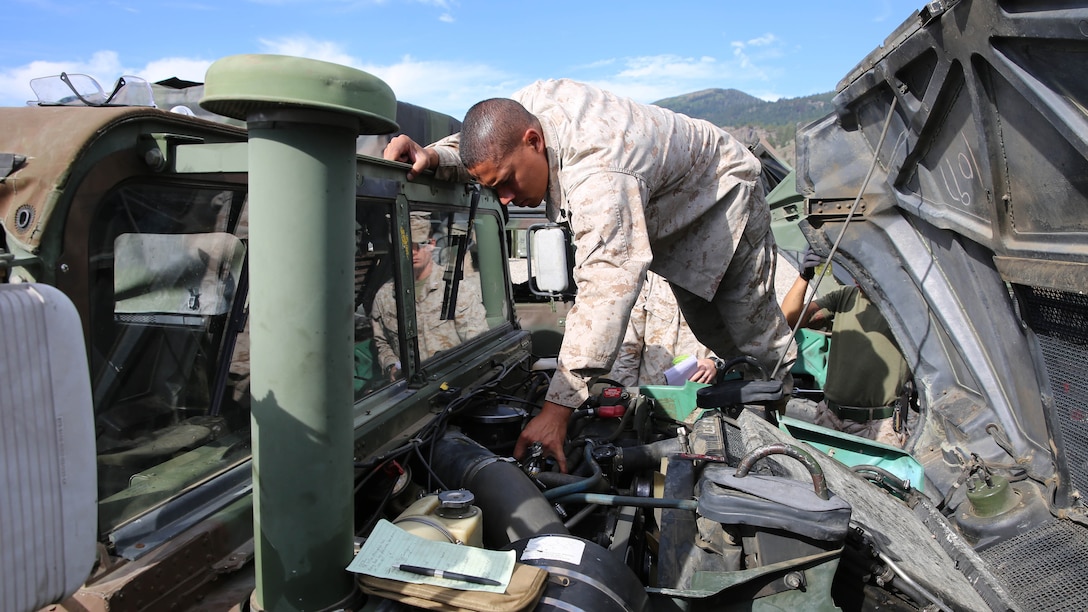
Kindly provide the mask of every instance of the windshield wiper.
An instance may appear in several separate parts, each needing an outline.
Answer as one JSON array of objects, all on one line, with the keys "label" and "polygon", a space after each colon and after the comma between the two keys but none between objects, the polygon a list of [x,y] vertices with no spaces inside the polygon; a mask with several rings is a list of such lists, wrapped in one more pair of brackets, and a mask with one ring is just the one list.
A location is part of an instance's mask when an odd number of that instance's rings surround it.
[{"label": "windshield wiper", "polygon": [[[445,289],[441,314],[441,320],[455,320],[457,298],[459,285],[464,273],[464,260],[467,253],[472,234],[475,215],[478,207],[481,189],[479,184],[473,183],[467,187],[472,190],[470,204],[469,215],[464,235],[457,237],[457,246],[452,271],[448,265],[444,276],[445,282]],[[452,239],[453,216],[451,216],[447,235]]]}]

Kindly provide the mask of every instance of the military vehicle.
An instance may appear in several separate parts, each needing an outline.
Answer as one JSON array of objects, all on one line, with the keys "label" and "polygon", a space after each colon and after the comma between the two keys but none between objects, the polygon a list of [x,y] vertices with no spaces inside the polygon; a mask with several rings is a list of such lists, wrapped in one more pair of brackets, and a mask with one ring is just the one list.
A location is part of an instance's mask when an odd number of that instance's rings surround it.
[{"label": "military vehicle", "polygon": [[[1060,610],[1088,608],[1084,505],[1086,316],[1085,95],[1078,68],[1088,10],[1076,3],[929,1],[839,84],[835,113],[799,130],[797,168],[770,193],[780,245],[796,251],[808,243],[832,260],[840,281],[860,284],[888,320],[915,376],[920,424],[902,451],[784,417],[776,426],[765,419],[755,381],[732,379],[722,386],[616,388],[602,381],[569,429],[571,474],[559,474],[540,456],[511,460],[512,441],[543,398],[560,327],[565,299],[524,295],[529,286],[565,295],[564,279],[535,285],[525,261],[563,261],[566,246],[504,210],[489,191],[424,177],[407,182],[404,165],[378,160],[356,136],[411,128],[385,84],[355,70],[296,58],[236,55],[212,65],[196,112],[115,105],[72,81],[73,98],[55,105],[0,110],[1,285],[5,486],[0,595],[5,610],[411,610],[396,594],[364,594],[348,562],[385,521],[416,534],[514,554],[548,574],[531,610]],[[439,319],[429,318],[412,258],[425,250],[441,270]],[[470,316],[482,312],[482,327],[432,354],[427,334]],[[407,109],[428,118],[412,136],[426,142],[458,127],[450,119]]]}]

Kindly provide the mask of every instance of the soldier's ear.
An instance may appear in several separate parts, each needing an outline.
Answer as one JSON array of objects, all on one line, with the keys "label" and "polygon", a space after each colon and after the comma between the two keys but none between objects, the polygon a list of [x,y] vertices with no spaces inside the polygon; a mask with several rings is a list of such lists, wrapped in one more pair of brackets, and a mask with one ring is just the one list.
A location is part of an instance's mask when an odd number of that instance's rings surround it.
[{"label": "soldier's ear", "polygon": [[521,141],[538,153],[544,152],[545,148],[544,138],[541,132],[534,127],[529,127],[524,133]]}]

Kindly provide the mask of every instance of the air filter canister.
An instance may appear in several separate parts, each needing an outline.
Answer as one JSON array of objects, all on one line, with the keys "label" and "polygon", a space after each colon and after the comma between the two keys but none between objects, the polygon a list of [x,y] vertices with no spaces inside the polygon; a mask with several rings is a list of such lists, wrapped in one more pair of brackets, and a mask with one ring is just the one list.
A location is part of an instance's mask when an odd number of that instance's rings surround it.
[{"label": "air filter canister", "polygon": [[550,573],[547,586],[535,609],[539,612],[557,610],[567,612],[583,610],[587,612],[642,612],[647,609],[648,599],[643,586],[628,566],[605,548],[584,539],[567,535],[548,535],[528,538],[514,542],[505,549],[517,551],[519,562],[545,569]]}]

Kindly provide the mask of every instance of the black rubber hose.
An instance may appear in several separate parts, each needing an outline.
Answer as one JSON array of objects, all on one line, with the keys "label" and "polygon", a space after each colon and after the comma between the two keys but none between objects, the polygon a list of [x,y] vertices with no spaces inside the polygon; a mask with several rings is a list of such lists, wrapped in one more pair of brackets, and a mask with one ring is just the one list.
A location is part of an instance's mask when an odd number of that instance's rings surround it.
[{"label": "black rubber hose", "polygon": [[[607,492],[607,482],[602,478],[600,467],[593,457],[591,451],[584,453],[586,462],[594,470],[590,476],[582,476],[552,472],[542,472],[535,477],[549,489],[543,494],[549,501],[575,493]],[[658,467],[662,458],[680,452],[681,448],[678,438],[671,438],[644,445],[628,447],[616,447],[616,456],[612,462],[615,469],[629,473],[634,473],[646,469]],[[580,483],[582,488],[574,487]],[[564,487],[558,492],[552,491]]]},{"label": "black rubber hose", "polygon": [[619,464],[624,472],[633,473],[650,468],[657,468],[662,458],[672,454],[680,453],[681,449],[679,438],[673,437],[648,444],[630,447],[621,447],[617,449],[617,457],[615,463]]},{"label": "black rubber hose", "polygon": [[[550,489],[565,485],[584,481],[588,477],[571,474],[566,474],[558,472],[546,471],[542,471],[535,476],[538,482],[543,485],[546,489]],[[601,483],[589,492],[607,492],[608,488],[606,483]]]},{"label": "black rubber hose", "polygon": [[547,534],[570,534],[552,506],[544,497],[541,491],[516,464],[504,460],[458,431],[451,430],[435,442],[435,456],[443,458],[433,468],[442,480],[450,487],[467,489],[473,493],[477,505],[483,513],[483,537],[485,548],[498,549],[525,538]]},{"label": "black rubber hose", "polygon": [[604,482],[604,478],[603,473],[599,465],[592,457],[592,451],[594,447],[592,442],[586,441],[584,454],[586,462],[592,469],[592,474],[588,477],[580,481],[567,484],[545,491],[544,495],[547,500],[552,501],[560,497],[573,493],[583,493],[595,488]]}]

